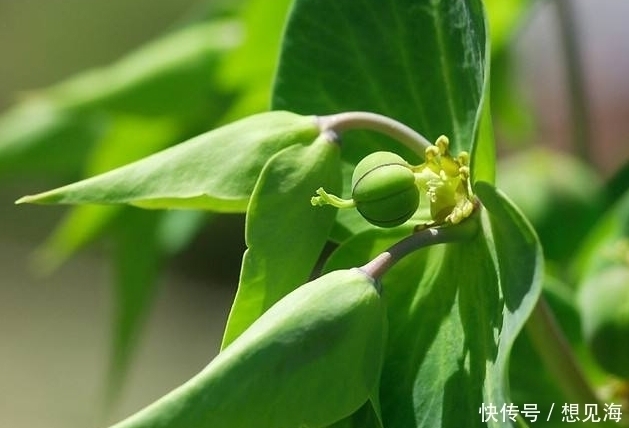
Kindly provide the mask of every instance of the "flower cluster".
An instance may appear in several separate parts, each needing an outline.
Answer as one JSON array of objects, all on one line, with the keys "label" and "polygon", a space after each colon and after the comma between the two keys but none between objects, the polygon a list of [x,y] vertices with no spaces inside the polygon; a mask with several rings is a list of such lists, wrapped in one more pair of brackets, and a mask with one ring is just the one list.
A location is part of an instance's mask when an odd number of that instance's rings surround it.
[{"label": "flower cluster", "polygon": [[474,209],[469,180],[469,156],[467,152],[462,152],[454,158],[449,151],[449,139],[441,135],[434,144],[425,149],[424,163],[417,165],[411,165],[398,155],[390,152],[376,152],[369,155],[357,164],[352,179],[352,199],[344,199],[328,193],[323,188],[317,189],[317,195],[310,200],[313,205],[330,205],[340,208],[355,207],[368,222],[380,227],[395,227],[409,220],[419,208],[420,195],[424,195],[430,206],[431,221],[423,226],[435,226],[449,223],[456,224],[470,216]]}]

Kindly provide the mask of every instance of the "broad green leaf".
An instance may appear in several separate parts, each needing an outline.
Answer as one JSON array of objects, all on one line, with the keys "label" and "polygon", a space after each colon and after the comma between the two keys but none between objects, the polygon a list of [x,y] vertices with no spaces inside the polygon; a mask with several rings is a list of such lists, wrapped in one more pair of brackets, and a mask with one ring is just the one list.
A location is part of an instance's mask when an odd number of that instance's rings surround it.
[{"label": "broad green leaf", "polygon": [[93,116],[87,117],[60,110],[46,100],[28,100],[4,112],[0,118],[0,176],[7,176],[11,174],[62,174],[73,177],[81,171],[81,164],[95,143],[102,134],[102,118]]},{"label": "broad green leaf", "polygon": [[127,165],[82,181],[36,195],[22,198],[17,202],[79,204],[129,204],[146,208],[187,208],[204,209],[222,212],[244,212],[258,175],[265,163],[273,154],[290,145],[313,141],[319,131],[312,117],[302,116],[287,112],[278,111],[255,115],[216,129]]},{"label": "broad green leaf", "polygon": [[312,273],[334,221],[336,210],[331,207],[313,208],[309,200],[320,185],[337,191],[341,188],[340,165],[340,151],[337,144],[329,141],[323,135],[308,146],[298,145],[288,147],[271,158],[260,175],[247,210],[245,239],[248,247],[244,255],[239,286],[224,334],[223,349],[243,332],[268,308],[302,283],[306,282]]},{"label": "broad green leaf", "polygon": [[329,426],[328,428],[382,428],[382,425],[377,416],[372,404],[369,400],[359,409],[351,415]]},{"label": "broad green leaf", "polygon": [[170,210],[165,212],[159,225],[157,230],[158,240],[158,246],[163,253],[170,256],[178,253],[184,249],[192,240],[202,226],[213,219],[216,215],[194,210]]},{"label": "broad green leaf", "polygon": [[212,75],[216,67],[221,54],[239,45],[241,41],[241,28],[237,22],[216,20],[186,27],[163,37],[135,51],[113,64],[104,68],[84,72],[71,79],[45,90],[40,96],[51,99],[61,108],[72,110],[100,109],[145,115],[178,115],[187,114],[186,110],[204,103],[208,93],[214,92]]},{"label": "broad green leaf", "polygon": [[[482,232],[470,241],[441,245],[418,251],[404,259],[383,277],[383,296],[387,299],[390,330],[387,356],[381,380],[380,398],[385,428],[405,427],[516,426],[508,421],[504,423],[483,424],[479,412],[482,404],[494,404],[499,408],[510,401],[507,376],[509,353],[516,337],[537,300],[540,291],[541,251],[532,229],[517,210],[488,184],[479,183],[475,189],[488,210],[482,212]],[[408,233],[408,229],[396,231],[371,230],[355,236],[340,246],[326,265],[326,270],[363,264]]]},{"label": "broad green leaf", "polygon": [[174,139],[182,132],[182,126],[176,119],[166,116],[157,118],[153,117],[120,114],[110,115],[110,117],[106,132],[91,152],[89,157],[84,164],[84,175],[94,175],[103,173],[131,162],[135,161],[175,143]]},{"label": "broad green leaf", "polygon": [[[485,235],[493,260],[499,287],[499,303],[504,305],[501,309],[502,324],[498,326],[500,333],[497,343],[497,354],[485,383],[484,400],[509,403],[508,384],[508,362],[510,351],[519,332],[528,318],[540,295],[544,271],[541,245],[531,225],[521,212],[503,194],[487,183],[480,182],[475,185],[475,191],[488,212],[489,227],[485,226]],[[478,291],[483,292],[481,287]],[[472,306],[471,300],[468,304]]]},{"label": "broad green leaf", "polygon": [[213,113],[219,114],[217,103],[224,109],[224,95],[216,86],[213,75],[222,56],[240,43],[240,26],[232,21],[216,21],[186,27],[138,49],[109,66],[81,73],[49,88],[28,93],[21,102],[0,116],[0,171],[47,171],[71,174],[77,171],[95,141],[107,130],[110,114],[122,112],[151,117],[168,115],[185,123],[205,121]]},{"label": "broad green leaf", "polygon": [[[482,4],[479,0],[430,1],[426,0],[398,0],[359,2],[348,0],[296,0],[290,16],[284,38],[273,98],[273,107],[308,114],[326,114],[352,110],[372,111],[392,117],[412,127],[432,141],[443,134],[449,137],[454,151],[486,152],[491,150],[491,141],[479,140],[486,148],[474,148],[487,82],[488,52]],[[375,149],[393,148],[405,154],[404,149],[365,133],[349,133],[343,136],[344,155],[355,162],[366,153]],[[478,179],[493,180],[490,176],[482,175]]]},{"label": "broad green leaf", "polygon": [[[85,175],[95,175],[146,156],[170,144],[180,131],[178,126],[174,121],[167,118],[157,119],[158,118],[147,119],[143,117],[118,115],[112,119],[108,130],[91,152],[85,166]],[[99,236],[104,229],[117,214],[121,211],[121,207],[113,206],[80,206],[72,209],[56,228],[52,234],[38,251],[37,265],[45,271],[53,270],[79,250]]]},{"label": "broad green leaf", "polygon": [[[139,341],[145,320],[149,314],[159,284],[160,264],[164,256],[171,255],[180,248],[187,236],[188,240],[197,229],[204,217],[200,211],[171,211],[161,212],[140,210],[130,207],[124,207],[117,219],[109,230],[113,242],[114,310],[109,363],[106,389],[108,405],[115,405]],[[178,236],[172,236],[175,231]]]},{"label": "broad green leaf", "polygon": [[238,94],[238,98],[226,114],[226,120],[231,120],[269,109],[273,79],[280,47],[282,33],[286,16],[292,0],[275,0],[271,2],[264,0],[250,0],[244,3],[244,7],[239,15],[243,28],[243,42],[227,56],[219,68],[217,79],[221,87],[225,87]]},{"label": "broad green leaf", "polygon": [[357,410],[365,403],[379,378],[386,338],[386,322],[385,305],[373,279],[356,268],[331,273],[300,286],[276,303],[218,355],[199,373],[182,385],[152,404],[118,424],[114,428],[163,428],[306,427],[324,427]]}]

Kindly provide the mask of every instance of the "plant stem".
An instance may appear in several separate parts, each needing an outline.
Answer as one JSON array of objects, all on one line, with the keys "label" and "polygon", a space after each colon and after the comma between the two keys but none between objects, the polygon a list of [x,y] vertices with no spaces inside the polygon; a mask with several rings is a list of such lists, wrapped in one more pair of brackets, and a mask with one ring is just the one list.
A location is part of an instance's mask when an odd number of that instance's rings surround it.
[{"label": "plant stem", "polygon": [[574,2],[570,0],[555,0],[556,11],[565,64],[565,74],[567,81],[568,101],[570,109],[572,130],[572,140],[577,154],[583,161],[591,162],[591,156],[589,142],[590,137],[589,114],[585,85],[584,69],[581,59],[577,27],[574,10]]},{"label": "plant stem", "polygon": [[570,345],[564,335],[552,312],[545,298],[541,296],[525,326],[526,331],[535,348],[549,371],[555,378],[566,396],[578,403],[599,403],[598,398],[586,378],[578,363]]},{"label": "plant stem", "polygon": [[[548,369],[555,377],[560,387],[570,399],[580,403],[599,403],[598,398],[587,380],[576,359],[570,346],[545,299],[540,297],[527,322],[525,328],[534,346]],[[433,245],[451,242],[459,242],[472,238],[478,232],[479,226],[478,213],[458,224],[429,228],[418,231],[397,243],[358,269],[360,269],[374,279],[379,279],[393,266],[403,258],[415,251]]]},{"label": "plant stem", "polygon": [[411,128],[398,121],[386,116],[374,113],[355,111],[317,117],[317,122],[322,132],[331,131],[337,134],[340,134],[345,131],[355,129],[363,129],[378,132],[394,139],[403,144],[423,159],[425,155],[425,149],[432,146],[428,139]]},{"label": "plant stem", "polygon": [[403,258],[413,252],[426,247],[433,245],[451,242],[459,242],[472,238],[477,232],[479,228],[479,220],[477,215],[473,215],[459,224],[428,228],[418,231],[397,243],[382,253],[360,268],[364,272],[376,280],[386,273],[389,269]]}]

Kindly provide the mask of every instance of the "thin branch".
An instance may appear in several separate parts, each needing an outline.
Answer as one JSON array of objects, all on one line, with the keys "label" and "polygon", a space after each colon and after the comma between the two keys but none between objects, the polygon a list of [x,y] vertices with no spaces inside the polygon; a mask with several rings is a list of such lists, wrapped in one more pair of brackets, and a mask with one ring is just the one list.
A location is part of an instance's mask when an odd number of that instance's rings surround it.
[{"label": "thin branch", "polygon": [[471,238],[476,235],[479,228],[479,220],[477,215],[474,215],[458,224],[424,229],[416,232],[397,243],[360,268],[363,271],[373,278],[377,279],[383,275],[394,265],[406,256],[417,250],[433,245],[451,242],[460,242]]},{"label": "thin branch", "polygon": [[346,112],[332,115],[316,117],[318,124],[322,132],[330,131],[336,134],[340,134],[345,131],[355,129],[371,130],[385,135],[398,141],[406,146],[423,159],[427,148],[432,146],[431,142],[426,138],[411,128],[400,122],[386,116],[374,113],[357,111],[355,112]]}]

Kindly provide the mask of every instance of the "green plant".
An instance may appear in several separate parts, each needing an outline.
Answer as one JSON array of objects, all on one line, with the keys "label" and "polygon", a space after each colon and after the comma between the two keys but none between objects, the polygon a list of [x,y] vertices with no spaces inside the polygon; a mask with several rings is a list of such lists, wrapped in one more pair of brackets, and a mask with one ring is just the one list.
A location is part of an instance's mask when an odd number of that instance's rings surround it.
[{"label": "green plant", "polygon": [[[153,261],[179,246],[163,244],[155,233],[165,221],[160,211],[124,211],[119,204],[152,209],[189,209],[223,213],[246,213],[245,252],[237,291],[219,354],[197,377],[117,426],[139,426],[400,427],[519,426],[534,422],[524,410],[524,404],[547,404],[619,402],[621,395],[597,396],[579,358],[588,360],[580,332],[563,334],[552,311],[563,321],[581,317],[574,300],[575,290],[562,285],[562,280],[585,284],[610,265],[597,263],[596,252],[627,235],[626,195],[594,229],[586,218],[578,233],[593,230],[589,241],[559,248],[546,268],[535,228],[551,246],[554,239],[541,227],[542,217],[556,219],[562,207],[542,199],[546,181],[522,192],[550,211],[536,218],[534,209],[525,209],[534,224],[494,185],[496,162],[489,103],[490,51],[483,3],[479,0],[434,1],[400,0],[363,4],[348,0],[295,0],[286,24],[272,92],[272,111],[260,113],[259,95],[270,87],[270,73],[255,69],[269,63],[270,53],[251,69],[246,58],[270,36],[240,40],[237,21],[216,22],[188,28],[170,38],[173,51],[158,45],[138,60],[139,75],[121,73],[122,65],[66,83],[43,93],[45,120],[25,128],[23,114],[43,106],[27,103],[6,114],[0,156],[9,172],[16,159],[29,159],[29,168],[37,169],[55,137],[67,144],[86,137],[94,146],[74,160],[49,158],[47,164],[60,169],[92,162],[85,179],[17,202],[86,204],[73,215],[87,224],[79,238],[62,229],[50,245],[68,256],[111,223],[119,230],[120,307],[112,372],[116,380],[124,371],[141,315],[150,298]],[[253,1],[243,19],[256,33],[267,16],[279,21],[287,2]],[[181,243],[201,224],[200,218],[175,211],[184,221]],[[177,50],[183,36],[198,40],[189,57]],[[138,135],[137,154],[115,149]],[[106,132],[90,124],[103,114],[110,118]],[[537,358],[547,367],[530,380],[517,377],[540,367]],[[622,356],[602,366],[623,377],[627,373],[615,369]],[[328,241],[336,245],[331,255],[323,251]],[[616,302],[609,298],[595,316]],[[167,88],[168,99],[153,100]],[[187,141],[154,153],[179,139]],[[120,158],[102,160],[113,151]],[[112,204],[104,209],[87,204]],[[145,250],[131,252],[141,242]]]},{"label": "green plant", "polygon": [[[368,273],[357,269],[331,272],[297,288],[275,304],[258,319],[200,373],[153,405],[116,426],[120,428],[165,426],[188,427],[206,426],[219,427],[253,426],[327,426],[356,410],[372,396],[379,377],[386,334],[384,305],[380,298],[378,285]],[[346,389],[337,383],[339,373],[343,373],[345,381],[353,387]]]}]

